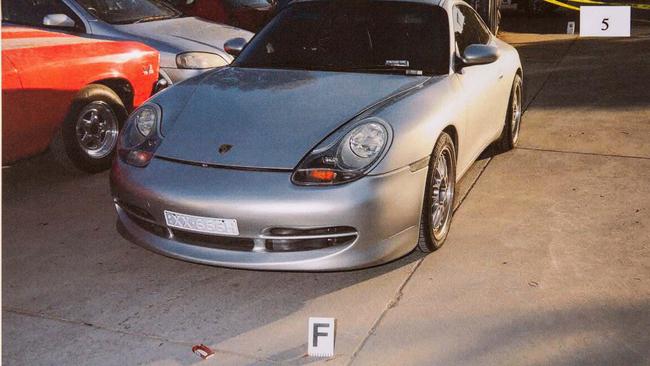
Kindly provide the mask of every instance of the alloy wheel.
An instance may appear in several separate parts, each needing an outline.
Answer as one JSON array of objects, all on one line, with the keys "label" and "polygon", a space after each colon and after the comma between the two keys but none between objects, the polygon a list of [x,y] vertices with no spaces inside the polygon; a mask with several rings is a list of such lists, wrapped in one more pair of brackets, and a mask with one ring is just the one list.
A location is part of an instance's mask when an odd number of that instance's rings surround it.
[{"label": "alloy wheel", "polygon": [[82,151],[90,157],[94,159],[100,159],[109,155],[116,144],[119,131],[117,119],[114,112],[107,103],[100,101],[95,101],[85,106],[80,112],[75,126],[77,141]]},{"label": "alloy wheel", "polygon": [[449,173],[452,168],[452,155],[450,149],[445,147],[436,158],[433,173],[433,178],[431,190],[432,194],[431,206],[431,228],[434,237],[438,240],[444,238],[448,229],[453,208],[454,190],[455,180],[451,179]]},{"label": "alloy wheel", "polygon": [[521,120],[523,111],[522,110],[522,89],[521,82],[517,82],[514,89],[513,94],[511,116],[511,132],[512,144],[513,146],[517,143],[519,136]]}]

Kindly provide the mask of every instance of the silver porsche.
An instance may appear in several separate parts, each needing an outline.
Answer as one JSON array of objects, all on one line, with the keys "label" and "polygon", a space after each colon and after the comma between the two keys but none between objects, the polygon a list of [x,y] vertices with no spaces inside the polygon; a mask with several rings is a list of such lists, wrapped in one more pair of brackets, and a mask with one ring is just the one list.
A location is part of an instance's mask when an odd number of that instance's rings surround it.
[{"label": "silver porsche", "polygon": [[111,176],[111,186],[118,217],[118,230],[128,239],[163,255],[204,264],[251,269],[324,271],[366,267],[394,260],[417,248],[429,253],[444,244],[451,226],[456,183],[489,144],[508,151],[517,143],[522,115],[522,69],[517,50],[493,36],[474,10],[461,0],[380,0],[346,1],[301,0],[292,2],[247,44],[241,38],[227,42],[226,50],[237,57],[232,65],[190,79],[160,93],[131,114],[122,132]]}]

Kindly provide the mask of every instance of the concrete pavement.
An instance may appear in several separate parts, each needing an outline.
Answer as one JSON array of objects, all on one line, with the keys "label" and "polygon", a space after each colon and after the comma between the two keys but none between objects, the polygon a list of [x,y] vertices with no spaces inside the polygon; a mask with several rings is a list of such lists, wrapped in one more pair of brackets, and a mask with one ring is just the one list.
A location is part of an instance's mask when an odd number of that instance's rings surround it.
[{"label": "concrete pavement", "polygon": [[[650,364],[650,323],[650,92],[641,80],[650,80],[649,28],[635,27],[636,38],[611,40],[578,40],[568,36],[506,33],[502,36],[519,47],[526,69],[527,106],[520,149],[493,157],[486,153],[459,185],[462,195],[448,242],[441,250],[427,257],[414,253],[394,263],[362,271],[320,274],[242,271],[196,265],[158,256],[125,241],[116,233],[106,174],[88,176],[59,168],[48,154],[3,170],[3,361],[10,365],[65,364],[121,365],[128,364],[179,365],[302,364],[323,362],[305,356],[308,316],[337,317],[336,356],[326,364],[500,365],[505,364]],[[217,349],[216,357],[202,362],[189,349],[200,342]]]},{"label": "concrete pavement", "polygon": [[528,43],[525,35],[504,35],[517,42],[527,64],[534,63],[533,77],[545,67],[553,72],[535,83],[544,87],[530,93],[518,150],[494,157],[457,213],[447,245],[424,260],[403,290],[398,305],[387,312],[356,358],[354,364],[449,365],[645,365],[650,364],[650,169],[650,93],[642,80],[650,80],[650,38],[646,29],[635,29],[636,38],[612,40],[579,40],[563,37],[548,41],[553,45],[538,53],[539,43]]}]

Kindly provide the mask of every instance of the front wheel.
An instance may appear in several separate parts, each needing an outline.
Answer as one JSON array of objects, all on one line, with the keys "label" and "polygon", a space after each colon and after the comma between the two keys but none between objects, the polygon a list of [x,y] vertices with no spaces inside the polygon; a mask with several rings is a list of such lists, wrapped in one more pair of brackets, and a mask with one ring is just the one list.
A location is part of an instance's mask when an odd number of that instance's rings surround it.
[{"label": "front wheel", "polygon": [[78,94],[73,103],[69,114],[63,126],[63,138],[67,155],[77,168],[90,173],[95,173],[109,168],[117,142],[119,130],[121,125],[127,117],[127,112],[120,98],[109,88],[103,85],[89,85]]},{"label": "front wheel", "polygon": [[420,234],[417,247],[423,252],[428,253],[434,251],[442,246],[448,234],[452,219],[455,193],[456,171],[456,153],[452,138],[446,133],[442,133],[436,144],[430,160],[420,227]]}]

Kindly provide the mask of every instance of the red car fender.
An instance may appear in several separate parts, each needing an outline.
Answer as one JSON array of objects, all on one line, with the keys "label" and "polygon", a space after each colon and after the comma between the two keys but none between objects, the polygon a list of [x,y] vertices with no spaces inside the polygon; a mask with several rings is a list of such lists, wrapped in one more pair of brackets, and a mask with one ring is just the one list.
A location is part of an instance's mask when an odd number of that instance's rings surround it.
[{"label": "red car fender", "polygon": [[159,56],[157,51],[147,46],[134,42],[122,42],[85,38],[59,33],[21,27],[2,27],[3,61],[10,58],[13,68],[3,67],[3,79],[18,78],[20,84],[3,82],[2,88],[3,100],[3,164],[36,154],[46,149],[69,112],[71,103],[80,90],[92,83],[101,83],[115,89],[117,95],[126,96],[116,86],[121,83],[131,88],[134,99],[123,101],[127,108],[139,105],[149,97],[158,78]]}]

